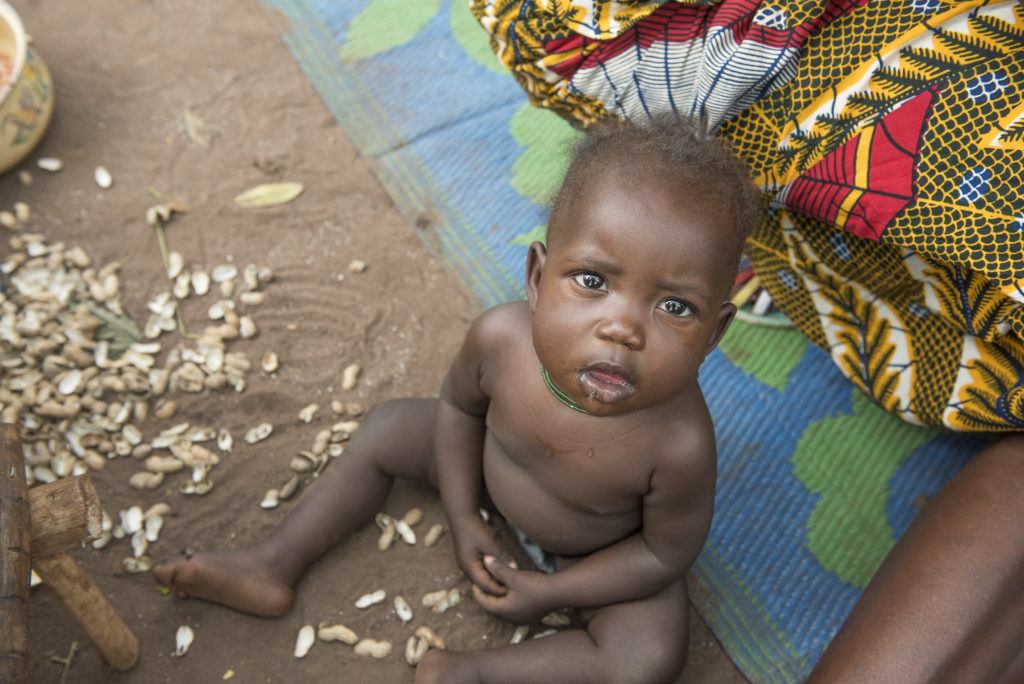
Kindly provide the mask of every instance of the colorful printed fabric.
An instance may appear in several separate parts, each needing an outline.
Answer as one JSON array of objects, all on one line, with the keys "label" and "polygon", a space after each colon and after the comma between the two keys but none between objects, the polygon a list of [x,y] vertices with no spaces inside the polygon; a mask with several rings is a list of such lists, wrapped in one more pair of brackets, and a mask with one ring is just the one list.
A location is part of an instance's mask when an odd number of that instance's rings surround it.
[{"label": "colorful printed fabric", "polygon": [[747,251],[770,294],[810,339],[825,348],[845,375],[883,407],[909,422],[976,431],[1024,430],[1024,122],[1024,10],[1018,1],[878,0],[722,0],[716,3],[579,0],[471,0],[471,9],[490,34],[493,49],[538,106],[551,108],[581,128],[611,117],[635,121],[666,111],[701,117],[747,161],[770,206],[750,240]]}]

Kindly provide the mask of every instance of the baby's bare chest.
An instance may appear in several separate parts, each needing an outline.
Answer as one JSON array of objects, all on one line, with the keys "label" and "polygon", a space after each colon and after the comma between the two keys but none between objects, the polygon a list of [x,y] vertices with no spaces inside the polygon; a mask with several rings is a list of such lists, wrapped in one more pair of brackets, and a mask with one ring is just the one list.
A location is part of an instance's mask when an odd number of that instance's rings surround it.
[{"label": "baby's bare chest", "polygon": [[571,430],[571,425],[539,422],[532,412],[510,407],[500,401],[493,403],[488,418],[488,432],[485,442],[485,461],[492,473],[501,472],[504,478],[514,478],[539,490],[566,506],[582,513],[611,514],[629,514],[638,511],[649,485],[652,462],[649,449],[642,439],[618,436],[613,439]]},{"label": "baby's bare chest", "polygon": [[491,411],[484,446],[483,473],[487,491],[493,503],[508,521],[544,548],[561,555],[582,555],[616,542],[636,532],[642,524],[643,497],[647,491],[650,474],[642,456],[637,457],[621,446],[594,441],[559,438],[528,424],[511,421],[499,411]]},{"label": "baby's bare chest", "polygon": [[[484,449],[484,477],[489,496],[510,521],[524,529],[548,528],[560,521],[578,537],[587,536],[596,548],[638,528],[644,495],[648,492],[655,459],[649,443],[650,435],[641,429],[632,429],[630,419],[581,416],[555,399],[545,384],[528,334],[489,357],[481,375],[482,385],[490,400]],[[556,544],[545,547],[555,551]]]}]

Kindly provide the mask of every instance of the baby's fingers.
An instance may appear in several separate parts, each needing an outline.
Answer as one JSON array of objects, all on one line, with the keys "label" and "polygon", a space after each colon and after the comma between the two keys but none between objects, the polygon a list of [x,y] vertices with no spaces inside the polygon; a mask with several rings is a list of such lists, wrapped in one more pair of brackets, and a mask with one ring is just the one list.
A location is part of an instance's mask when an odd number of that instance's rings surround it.
[{"label": "baby's fingers", "polygon": [[477,559],[471,564],[467,573],[475,588],[494,596],[504,596],[507,592],[507,588],[495,579],[485,567],[481,559]]},{"label": "baby's fingers", "polygon": [[489,555],[498,556],[502,555],[502,550],[492,535],[488,533],[485,538],[477,546],[480,553],[484,555]]},{"label": "baby's fingers", "polygon": [[502,597],[487,594],[479,587],[475,585],[472,588],[475,600],[487,612],[494,614]]}]

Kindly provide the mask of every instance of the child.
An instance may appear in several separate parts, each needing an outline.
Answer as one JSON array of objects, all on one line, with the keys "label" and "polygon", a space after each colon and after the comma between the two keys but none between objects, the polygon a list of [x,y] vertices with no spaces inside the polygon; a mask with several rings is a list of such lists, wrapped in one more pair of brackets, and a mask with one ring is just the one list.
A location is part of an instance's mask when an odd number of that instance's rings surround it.
[{"label": "child", "polygon": [[[486,611],[513,622],[531,623],[557,608],[580,608],[583,627],[515,645],[467,653],[430,651],[418,667],[417,681],[476,682],[672,681],[684,667],[687,639],[686,572],[702,545],[712,518],[716,466],[713,427],[697,381],[698,367],[726,330],[736,311],[728,299],[745,233],[757,212],[757,200],[743,166],[695,124],[662,117],[642,126],[625,125],[591,132],[579,145],[553,207],[547,245],[532,243],[527,257],[527,301],[504,304],[484,312],[471,327],[441,389],[441,398],[387,401],[369,414],[345,453],[266,541],[249,550],[200,554],[156,567],[155,578],[181,592],[259,615],[282,615],[292,606],[294,584],[309,565],[372,518],[385,501],[394,477],[418,478],[439,489],[459,564],[472,583],[475,598]],[[485,496],[518,531],[556,557],[555,573],[523,571],[498,559],[503,555],[478,511]]]}]

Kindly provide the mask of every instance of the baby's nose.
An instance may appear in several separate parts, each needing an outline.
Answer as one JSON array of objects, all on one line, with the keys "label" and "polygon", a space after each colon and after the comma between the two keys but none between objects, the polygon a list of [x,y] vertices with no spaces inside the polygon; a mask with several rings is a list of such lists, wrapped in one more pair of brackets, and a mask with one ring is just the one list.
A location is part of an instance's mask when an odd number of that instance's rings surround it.
[{"label": "baby's nose", "polygon": [[635,351],[643,349],[645,342],[645,336],[643,326],[640,317],[625,307],[618,310],[601,321],[597,329],[597,334],[600,339],[625,346]]}]

